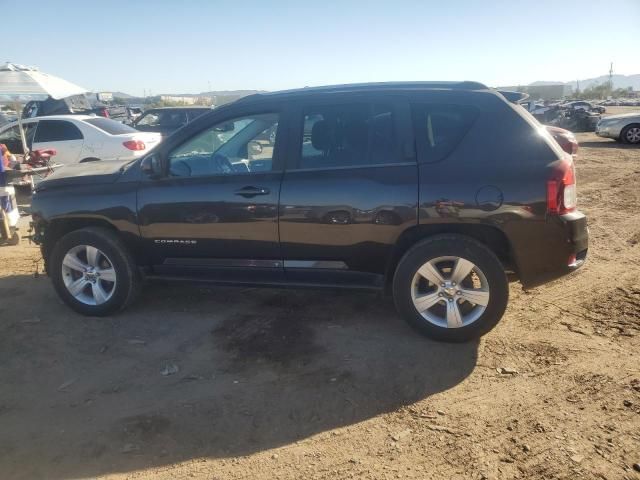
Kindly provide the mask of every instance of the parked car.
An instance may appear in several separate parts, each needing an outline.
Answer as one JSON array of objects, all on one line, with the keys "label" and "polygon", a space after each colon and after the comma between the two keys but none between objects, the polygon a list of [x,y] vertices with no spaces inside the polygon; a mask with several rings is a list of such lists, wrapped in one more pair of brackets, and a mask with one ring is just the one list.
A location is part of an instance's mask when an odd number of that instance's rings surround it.
[{"label": "parked car", "polygon": [[608,116],[601,119],[596,126],[596,135],[607,138],[611,138],[625,143],[634,144],[640,144],[640,112],[632,113]]},{"label": "parked car", "polygon": [[[573,160],[523,108],[515,108],[501,94],[476,82],[356,84],[251,95],[199,118],[171,136],[146,156],[128,164],[104,164],[97,170],[81,165],[60,170],[41,183],[32,199],[33,239],[41,246],[48,273],[60,298],[76,311],[91,316],[111,315],[132,302],[143,278],[212,282],[222,284],[370,289],[392,293],[399,313],[422,334],[445,341],[466,341],[490,331],[503,315],[508,301],[508,273],[528,289],[574,271],[585,262],[588,248],[587,218],[577,210]],[[265,149],[265,143],[275,128],[274,145]],[[252,146],[261,139],[256,157]]]},{"label": "parked car", "polygon": [[579,145],[577,140],[575,136],[571,131],[561,128],[555,126],[551,126],[547,125],[545,128],[564,151],[572,155],[576,155],[578,150]]},{"label": "parked car", "polygon": [[587,101],[578,100],[576,101],[572,101],[566,102],[560,106],[577,110],[583,110],[589,112],[602,113],[606,113],[606,108],[601,105],[597,105]]},{"label": "parked car", "polygon": [[126,108],[126,118],[127,116],[125,123],[129,124],[133,124],[143,113],[144,111],[142,107],[134,106],[129,106],[127,107]]},{"label": "parked car", "polygon": [[50,97],[45,100],[36,100],[27,102],[24,107],[22,113],[22,118],[29,118],[56,115],[72,115],[76,114],[87,115],[94,115],[109,118],[123,117],[124,107],[118,106],[109,106],[98,102],[89,95],[75,95],[62,99],[54,99]]},{"label": "parked car", "polygon": [[[56,163],[68,164],[99,160],[129,160],[139,157],[161,142],[161,135],[154,133],[143,133],[116,121],[102,117],[82,115],[60,115],[26,119],[22,122],[28,147],[32,150],[47,149],[55,149],[57,153],[55,159]],[[17,121],[0,127],[0,142],[6,145],[12,153],[23,154],[23,150],[21,138]]]},{"label": "parked car", "polygon": [[148,109],[133,122],[133,126],[138,130],[146,132],[156,132],[165,137],[192,121],[199,116],[212,110],[210,107],[166,107],[160,108]]}]

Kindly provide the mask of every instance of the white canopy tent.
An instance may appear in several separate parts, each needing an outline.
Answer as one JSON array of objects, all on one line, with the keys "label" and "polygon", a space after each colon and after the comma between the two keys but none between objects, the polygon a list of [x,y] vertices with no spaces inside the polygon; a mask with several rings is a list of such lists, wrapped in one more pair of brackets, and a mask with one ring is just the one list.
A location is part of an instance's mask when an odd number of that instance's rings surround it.
[{"label": "white canopy tent", "polygon": [[6,63],[0,67],[0,96],[19,97],[45,97],[50,96],[55,99],[60,99],[75,95],[82,94],[89,90],[60,78],[46,73],[41,72],[35,67]]},{"label": "white canopy tent", "polygon": [[[6,63],[0,67],[0,97],[7,97],[13,100],[17,100],[23,97],[34,99],[39,98],[45,99],[49,97],[56,99],[60,99],[85,93],[89,90],[60,78],[46,73],[40,72],[36,67],[20,65],[11,63]],[[21,112],[18,112],[18,121],[21,134],[24,151],[28,153],[28,148],[24,134],[21,121]]]}]

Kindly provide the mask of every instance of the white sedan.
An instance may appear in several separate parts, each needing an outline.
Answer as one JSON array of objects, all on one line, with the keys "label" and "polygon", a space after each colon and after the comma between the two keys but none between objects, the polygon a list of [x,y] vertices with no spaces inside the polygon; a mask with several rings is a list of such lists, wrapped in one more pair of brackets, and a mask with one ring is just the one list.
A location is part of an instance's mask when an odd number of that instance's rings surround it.
[{"label": "white sedan", "polygon": [[[55,149],[57,153],[53,160],[57,163],[68,164],[100,160],[127,160],[136,158],[144,154],[163,140],[159,133],[141,132],[119,122],[103,117],[83,115],[57,115],[25,119],[22,123],[30,150],[45,149]],[[15,154],[23,153],[17,121],[0,127],[0,144],[5,144],[10,151]]]}]

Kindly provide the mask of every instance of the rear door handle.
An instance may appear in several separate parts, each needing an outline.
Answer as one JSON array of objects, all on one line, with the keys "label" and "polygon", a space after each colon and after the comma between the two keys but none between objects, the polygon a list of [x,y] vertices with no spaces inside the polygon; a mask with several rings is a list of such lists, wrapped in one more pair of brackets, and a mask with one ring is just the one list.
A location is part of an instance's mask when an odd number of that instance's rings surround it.
[{"label": "rear door handle", "polygon": [[259,187],[247,186],[235,191],[235,194],[240,196],[247,197],[251,197],[259,195],[267,195],[270,193],[270,189],[263,187]]}]

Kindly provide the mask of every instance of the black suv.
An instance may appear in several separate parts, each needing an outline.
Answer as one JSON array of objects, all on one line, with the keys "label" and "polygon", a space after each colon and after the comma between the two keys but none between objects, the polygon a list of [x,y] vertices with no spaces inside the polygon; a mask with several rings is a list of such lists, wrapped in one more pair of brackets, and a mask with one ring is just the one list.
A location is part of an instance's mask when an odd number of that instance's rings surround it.
[{"label": "black suv", "polygon": [[181,279],[239,285],[345,287],[392,292],[398,311],[409,323],[428,336],[449,341],[463,341],[487,333],[503,315],[508,299],[508,274],[528,288],[555,279],[580,267],[586,259],[588,238],[585,215],[577,211],[573,161],[523,108],[509,102],[499,93],[475,82],[447,83],[420,82],[325,87],[252,95],[199,117],[142,158],[127,164],[110,162],[64,167],[39,185],[32,202],[35,241],[41,245],[48,272],[60,297],[79,313],[100,316],[117,312],[132,301],[143,279]]}]

